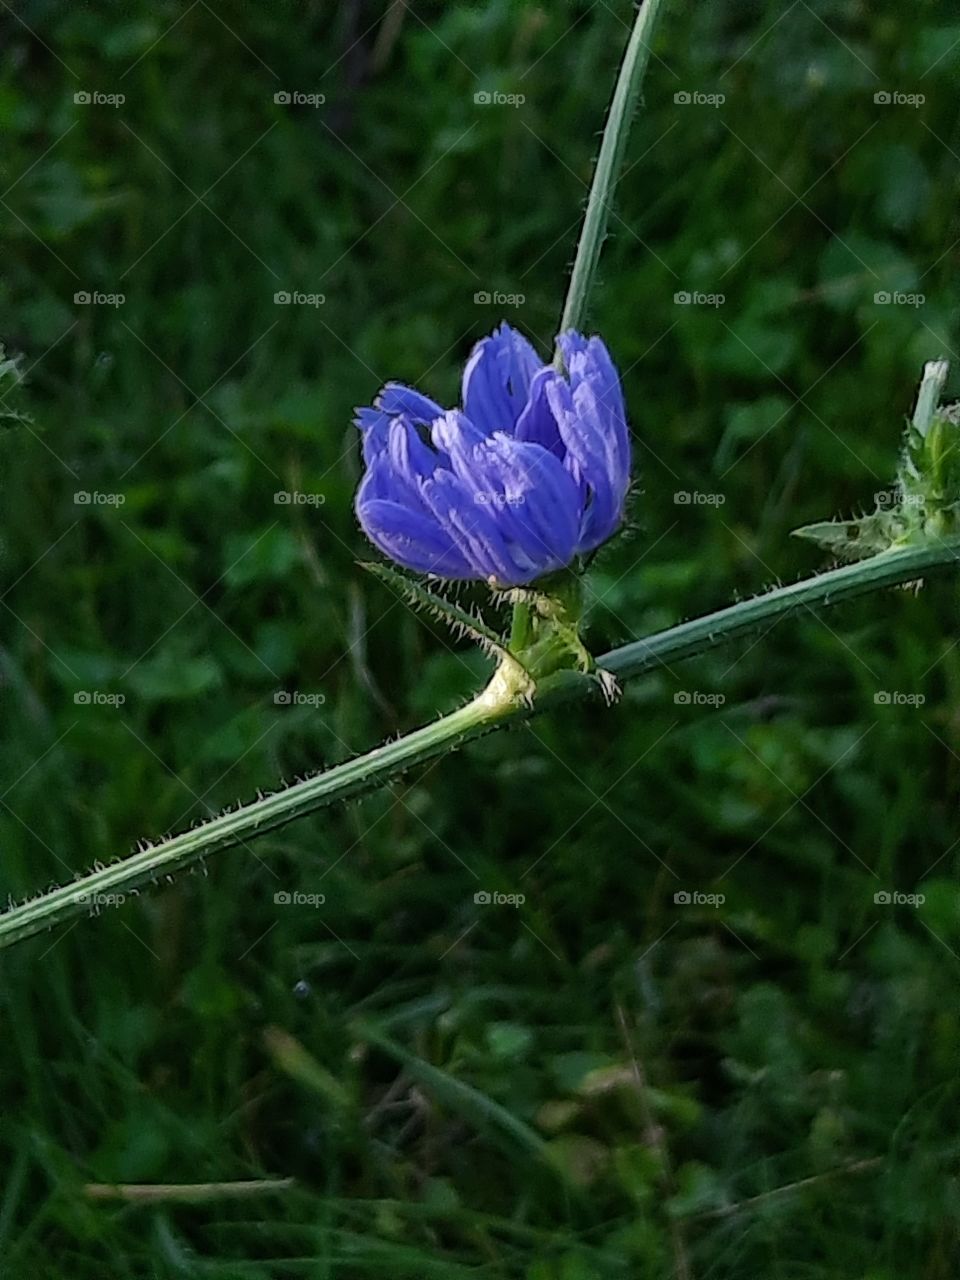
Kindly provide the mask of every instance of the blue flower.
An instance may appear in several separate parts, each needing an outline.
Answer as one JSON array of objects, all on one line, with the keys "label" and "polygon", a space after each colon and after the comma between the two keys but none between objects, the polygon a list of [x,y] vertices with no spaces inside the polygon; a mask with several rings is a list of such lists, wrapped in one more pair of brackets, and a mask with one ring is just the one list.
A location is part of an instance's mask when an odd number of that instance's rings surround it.
[{"label": "blue flower", "polygon": [[384,386],[373,407],[357,410],[366,470],[356,497],[356,512],[365,534],[383,554],[409,569],[447,579],[482,580],[501,587],[521,585],[562,568],[607,540],[622,522],[630,475],[630,446],[620,379],[602,340],[570,331],[558,338],[565,373],[543,363],[525,337],[505,323],[474,347],[463,372],[462,409],[448,411],[418,391],[393,382]]}]

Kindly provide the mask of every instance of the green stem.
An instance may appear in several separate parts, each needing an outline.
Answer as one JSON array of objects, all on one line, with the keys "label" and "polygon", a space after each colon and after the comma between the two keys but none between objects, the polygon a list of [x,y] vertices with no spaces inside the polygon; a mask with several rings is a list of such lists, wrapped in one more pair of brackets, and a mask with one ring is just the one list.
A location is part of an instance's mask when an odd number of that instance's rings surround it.
[{"label": "green stem", "polygon": [[[649,48],[663,0],[643,0],[636,17],[619,72],[592,180],[585,214],[558,332],[582,328],[588,300],[594,282],[631,123],[649,60]],[[513,610],[513,631],[528,636],[529,612],[519,602]],[[562,358],[558,347],[553,360],[558,368],[562,367]]]},{"label": "green stem", "polygon": [[634,677],[667,660],[678,661],[695,656],[752,631],[767,621],[778,620],[794,613],[828,607],[883,588],[917,580],[960,564],[960,537],[916,547],[891,551],[769,592],[614,650],[597,661],[600,665],[622,679]]},{"label": "green stem", "polygon": [[[484,692],[463,707],[433,723],[291,787],[215,818],[204,826],[182,833],[0,914],[0,949],[74,917],[107,905],[194,864],[218,850],[233,847],[333,803],[368,792],[410,768],[447,753],[501,725],[519,721],[542,710],[588,695],[597,686],[589,677],[567,670],[543,681],[533,709],[515,698],[501,668]],[[695,656],[792,613],[828,607],[863,594],[941,572],[960,564],[960,538],[931,545],[894,551],[774,590],[619,648],[599,658],[599,665],[622,680],[639,676],[657,666]]]},{"label": "green stem", "polygon": [[529,603],[525,601],[517,601],[513,609],[509,647],[512,652],[518,653],[528,645],[530,638],[531,609]]},{"label": "green stem", "polygon": [[663,0],[644,0],[636,18],[617,81],[590,190],[585,217],[560,325],[560,332],[581,327],[605,236],[612,201],[630,127],[649,59],[649,48]]}]

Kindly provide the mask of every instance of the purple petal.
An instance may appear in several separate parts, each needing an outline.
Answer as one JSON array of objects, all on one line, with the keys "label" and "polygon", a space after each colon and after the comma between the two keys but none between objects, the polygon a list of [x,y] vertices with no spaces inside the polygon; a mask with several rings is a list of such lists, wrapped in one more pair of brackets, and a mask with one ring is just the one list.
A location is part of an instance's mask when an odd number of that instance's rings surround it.
[{"label": "purple petal", "polygon": [[385,385],[376,399],[376,407],[393,416],[403,414],[415,424],[430,424],[444,412],[443,408],[430,398],[403,384],[391,382]]},{"label": "purple petal", "polygon": [[518,567],[511,558],[503,534],[491,512],[484,506],[476,502],[473,494],[450,472],[439,470],[422,486],[424,501],[442,527],[475,571],[470,576],[485,580],[492,579],[503,585],[513,585],[520,581]]},{"label": "purple petal", "polygon": [[510,579],[497,572],[497,581],[513,585],[528,581],[570,563],[581,525],[583,499],[576,480],[568,472],[560,460],[537,443],[518,441],[502,432],[485,439],[463,414],[453,411],[435,424],[434,431],[439,443],[447,450],[453,475],[474,506],[484,510],[503,540],[513,565]]},{"label": "purple petal", "polygon": [[486,438],[486,433],[482,431],[461,410],[450,410],[438,417],[432,426],[431,435],[433,446],[449,460],[456,456],[462,459],[469,459],[475,446],[482,444]]},{"label": "purple petal", "polygon": [[370,541],[388,557],[414,571],[457,579],[475,576],[467,562],[446,533],[431,516],[416,513],[400,503],[379,498],[366,499],[359,495],[356,509],[360,524]]},{"label": "purple petal", "polygon": [[369,466],[387,447],[391,422],[401,414],[407,416],[413,424],[430,422],[443,413],[443,409],[432,400],[415,390],[399,383],[387,383],[377,396],[374,407],[361,407],[356,410],[355,424],[363,434],[363,452],[365,461]]},{"label": "purple petal", "polygon": [[582,515],[581,496],[576,482],[556,457],[538,444],[519,441],[499,432],[483,445],[477,463],[478,476],[488,486],[487,501],[493,500],[513,558],[524,571],[526,581],[568,565],[573,557],[579,533]]},{"label": "purple petal", "polygon": [[389,415],[375,408],[364,407],[356,409],[354,423],[361,430],[364,461],[370,467],[386,447],[391,419]]},{"label": "purple petal", "polygon": [[[372,406],[356,412],[368,468],[355,499],[358,518],[369,538],[386,555],[412,570],[448,578],[489,580],[503,586],[524,584],[569,564],[577,552],[591,550],[612,534],[621,521],[630,472],[630,444],[619,377],[602,340],[570,332],[558,339],[566,374],[540,362],[531,344],[506,323],[476,346],[464,370],[463,411],[444,412],[432,399],[400,383],[387,383]],[[420,428],[430,426],[429,440]]]},{"label": "purple petal", "polygon": [[400,416],[392,420],[388,433],[387,454],[398,491],[414,506],[423,507],[420,495],[420,480],[431,476],[439,463],[438,455],[424,443],[416,429],[406,417]]},{"label": "purple petal", "polygon": [[579,551],[590,551],[610,537],[622,521],[624,504],[630,481],[630,445],[619,378],[604,344],[599,338],[584,339],[580,334],[568,333],[561,336],[559,343],[569,374],[569,383],[550,384],[546,390],[547,399],[556,417],[560,434],[580,477],[593,493],[585,512],[578,547]]},{"label": "purple petal", "polygon": [[608,432],[614,449],[613,461],[617,481],[625,493],[629,483],[631,464],[630,439],[620,377],[603,341],[597,336],[586,339],[571,331],[560,336],[558,344],[570,374],[574,393],[580,385],[589,385],[596,395],[597,410],[603,421],[604,431]]},{"label": "purple petal", "polygon": [[554,382],[561,380],[561,376],[553,367],[545,366],[537,371],[532,380],[527,404],[520,415],[514,433],[517,440],[539,444],[561,460],[565,454],[566,450],[559,433],[556,421],[546,394],[547,388]]},{"label": "purple petal", "polygon": [[495,333],[476,344],[465,366],[462,391],[463,408],[468,417],[488,436],[496,431],[511,432],[526,405],[533,376],[543,363],[525,337],[505,323]]}]

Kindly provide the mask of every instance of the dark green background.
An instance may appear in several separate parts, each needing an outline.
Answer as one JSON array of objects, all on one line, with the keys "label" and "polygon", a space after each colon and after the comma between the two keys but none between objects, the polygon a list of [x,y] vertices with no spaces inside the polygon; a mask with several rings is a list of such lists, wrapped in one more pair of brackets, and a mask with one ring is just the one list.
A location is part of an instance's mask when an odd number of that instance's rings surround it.
[{"label": "dark green background", "polygon": [[[303,821],[107,913],[3,955],[1,1239],[5,1275],[28,1278],[492,1277],[561,1280],[679,1276],[708,1280],[940,1280],[958,1271],[958,613],[953,580],[782,623],[750,641],[636,682],[615,710],[584,709],[489,739],[353,806]],[[13,900],[449,710],[483,680],[488,662],[408,610],[356,565],[368,552],[351,513],[359,462],[350,411],[396,377],[451,403],[468,347],[504,315],[549,352],[630,3],[414,3],[393,27],[382,3],[25,3],[0,7],[0,336],[29,377],[4,404],[33,418],[0,434],[3,889]],[[591,580],[591,644],[599,650],[823,566],[815,550],[787,536],[800,523],[869,508],[890,482],[923,360],[957,349],[959,15],[953,3],[835,0],[696,4],[673,1],[658,36],[590,316],[624,372],[639,478],[632,530],[600,559]],[[120,1208],[89,1201],[87,1182],[176,1183],[294,1176],[297,1187],[244,1201]],[[475,905],[477,890],[525,894],[523,907]],[[278,290],[325,294],[322,307],[274,305]],[[323,907],[276,905],[275,892],[324,893]],[[321,108],[275,104],[277,91],[325,94]],[[279,490],[322,494],[322,507],[276,505]],[[74,304],[82,291],[125,294],[122,307]],[[677,305],[676,292],[723,293],[719,307]],[[923,294],[922,306],[876,304],[878,290]],[[477,105],[479,91],[525,95],[522,106]],[[481,291],[525,295],[506,310],[474,302]],[[923,893],[923,906],[876,904],[875,893]],[[721,906],[675,904],[678,891],[725,895]],[[922,106],[875,103],[877,91],[925,95]],[[75,92],[126,95],[122,106],[74,103]],[[680,91],[726,95],[721,106],[676,103]],[[277,706],[278,689],[315,695],[316,706]],[[76,502],[78,492],[123,496],[122,506]],[[723,496],[722,505],[674,501],[680,491]],[[75,701],[82,691],[126,698],[120,706]],[[882,691],[926,701],[878,704]]]}]

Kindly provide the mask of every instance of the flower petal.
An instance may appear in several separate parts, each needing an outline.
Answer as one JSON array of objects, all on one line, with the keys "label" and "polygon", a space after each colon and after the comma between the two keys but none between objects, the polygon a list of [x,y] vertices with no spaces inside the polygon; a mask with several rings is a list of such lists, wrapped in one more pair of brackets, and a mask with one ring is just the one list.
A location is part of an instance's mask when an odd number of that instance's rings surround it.
[{"label": "flower petal", "polygon": [[431,474],[438,464],[438,457],[420,438],[416,430],[403,416],[390,419],[385,433],[386,443],[380,447],[368,466],[368,470],[362,481],[358,500],[382,499],[401,504],[420,515],[427,515],[428,511],[421,498],[420,481]]},{"label": "flower petal", "polygon": [[575,393],[579,385],[589,385],[596,394],[598,411],[604,419],[604,427],[614,447],[613,461],[618,481],[625,493],[628,486],[632,461],[628,426],[620,376],[603,341],[597,336],[586,339],[570,330],[559,337],[558,344],[571,377],[571,383]]},{"label": "flower petal", "polygon": [[532,377],[527,404],[519,416],[514,433],[517,440],[539,444],[561,459],[567,452],[561,438],[546,393],[548,386],[561,379],[561,375],[552,367],[544,366]]},{"label": "flower petal", "polygon": [[497,513],[514,560],[524,570],[524,582],[566,566],[572,560],[579,535],[582,513],[581,495],[576,481],[554,455],[538,444],[519,441],[498,432],[482,446],[477,463],[477,474],[488,487],[488,499],[497,502]]},{"label": "flower petal", "polygon": [[391,382],[383,387],[376,398],[374,407],[357,408],[354,421],[363,435],[363,452],[365,461],[369,466],[387,447],[391,422],[396,417],[405,414],[413,424],[428,424],[443,413],[443,409],[428,397],[403,384]]},{"label": "flower petal", "polygon": [[473,448],[482,443],[487,438],[486,433],[481,430],[461,410],[450,410],[438,417],[432,424],[431,437],[435,449],[450,461],[455,457],[468,460],[472,455]]},{"label": "flower petal", "polygon": [[463,408],[468,417],[488,436],[496,431],[511,432],[526,404],[532,378],[543,363],[527,339],[504,322],[495,333],[475,344],[464,370],[462,392]]},{"label": "flower petal", "polygon": [[356,504],[357,517],[366,535],[377,548],[391,559],[416,572],[429,573],[448,578],[467,578],[475,576],[466,560],[453,544],[449,537],[432,516],[420,514],[397,502],[379,498],[364,498],[362,489]]},{"label": "flower petal", "polygon": [[384,386],[375,401],[376,407],[391,415],[405,414],[414,424],[430,424],[445,411],[434,401],[416,390],[400,383],[390,382]]},{"label": "flower petal", "polygon": [[583,502],[579,486],[560,460],[539,444],[517,440],[503,432],[485,438],[464,415],[454,410],[434,425],[434,435],[447,451],[455,478],[474,505],[486,511],[504,542],[513,566],[508,580],[498,571],[497,580],[515,586],[570,563],[580,530]]},{"label": "flower petal", "polygon": [[569,564],[576,553],[593,549],[612,534],[622,519],[630,471],[630,446],[619,376],[602,341],[570,332],[559,338],[566,374],[540,362],[531,344],[506,323],[474,348],[463,375],[464,411],[445,412],[432,399],[398,382],[385,385],[373,406],[356,411],[368,468],[356,497],[356,513],[367,536],[385,554],[410,569],[447,578],[488,580],[502,586],[521,585]]},{"label": "flower petal", "polygon": [[449,471],[438,469],[432,478],[423,482],[422,491],[425,503],[474,571],[469,576],[485,580],[492,579],[502,585],[514,585],[521,581],[520,570],[510,555],[504,536],[492,512],[484,505],[477,502],[474,495]]},{"label": "flower petal", "polygon": [[404,415],[393,418],[389,429],[386,454],[389,460],[399,493],[414,506],[423,507],[420,492],[420,481],[432,475],[439,463],[438,455],[421,438],[416,429]]},{"label": "flower petal", "polygon": [[557,420],[560,435],[580,476],[590,486],[592,497],[585,510],[578,546],[579,551],[590,551],[611,536],[622,520],[624,504],[630,480],[630,445],[619,378],[604,344],[599,338],[584,339],[580,334],[568,333],[561,336],[559,343],[569,374],[569,383],[553,383],[546,387],[546,396]]},{"label": "flower petal", "polygon": [[363,454],[365,463],[370,466],[386,447],[391,419],[388,414],[372,407],[360,407],[355,412],[355,425],[361,430]]}]

